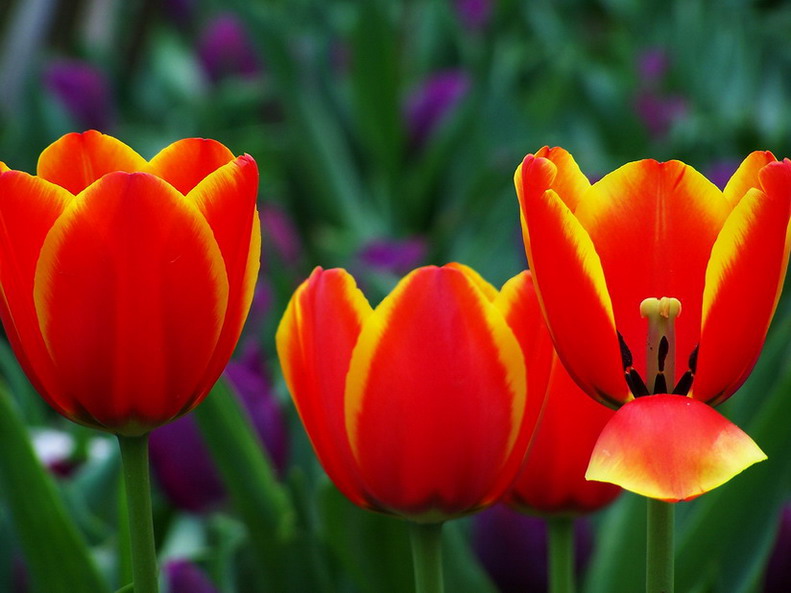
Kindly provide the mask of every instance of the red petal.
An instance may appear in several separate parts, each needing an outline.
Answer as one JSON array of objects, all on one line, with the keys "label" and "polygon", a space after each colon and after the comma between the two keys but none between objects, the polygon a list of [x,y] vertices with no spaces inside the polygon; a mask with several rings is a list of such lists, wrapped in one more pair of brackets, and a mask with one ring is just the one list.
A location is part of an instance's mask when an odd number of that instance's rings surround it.
[{"label": "red petal", "polygon": [[721,402],[735,392],[751,372],[760,352],[783,285],[789,255],[789,220],[791,216],[791,160],[767,165],[759,175],[765,193],[754,188],[739,202],[726,222],[711,252],[711,259],[706,274],[706,284],[703,301],[704,315],[697,370],[692,389],[695,398],[715,404]]},{"label": "red petal", "polygon": [[346,426],[365,487],[379,506],[416,520],[435,521],[466,513],[493,502],[512,481],[523,457],[528,435],[522,429],[525,413],[525,373],[522,351],[500,313],[468,277],[457,269],[426,267],[409,274],[366,320],[354,351],[346,384]]},{"label": "red petal", "polygon": [[573,214],[553,190],[546,190],[553,184],[555,168],[550,161],[528,155],[516,173],[515,180],[521,208],[525,246],[539,297],[558,354],[577,383],[590,395],[602,401],[624,403],[632,397],[625,382],[610,298],[599,258],[590,237]]},{"label": "red petal", "polygon": [[119,171],[132,172],[147,170],[148,163],[138,154],[124,143],[110,136],[92,130],[82,133],[72,133],[65,135],[45,149],[40,155],[37,170],[38,176],[56,184],[76,195],[107,173]]},{"label": "red petal", "polygon": [[36,389],[44,398],[57,407],[53,398],[58,389],[53,376],[54,370],[42,338],[33,298],[33,287],[36,264],[46,236],[73,196],[58,186],[21,172],[11,171],[0,175],[0,295],[0,311],[7,336],[22,367]]},{"label": "red petal", "polygon": [[58,370],[64,409],[76,408],[75,415],[92,417],[93,423],[122,434],[139,434],[166,422],[185,411],[210,388],[201,379],[217,344],[228,301],[228,286],[222,257],[208,225],[195,207],[165,182],[148,174],[115,173],[105,176],[76,198],[47,235],[36,270],[34,297],[45,341]]},{"label": "red petal", "polygon": [[766,456],[746,434],[706,404],[687,397],[663,394],[638,398],[619,409],[604,429],[596,444],[586,476],[590,480],[610,482],[647,497],[673,502],[692,499],[726,482],[754,463],[765,460]]},{"label": "red petal", "polygon": [[367,508],[370,504],[366,499],[351,451],[345,426],[344,405],[344,385],[354,345],[357,341],[362,323],[372,312],[365,298],[356,286],[353,278],[342,269],[325,270],[317,267],[309,278],[295,292],[279,325],[276,337],[277,349],[285,380],[314,449],[324,469],[339,489],[354,503]]},{"label": "red petal", "polygon": [[571,211],[575,211],[579,203],[590,188],[590,181],[581,171],[570,153],[559,147],[550,148],[544,147],[535,153],[535,158],[545,158],[553,163],[557,170],[555,177],[552,182],[551,187]]},{"label": "red petal", "polygon": [[234,160],[234,155],[223,145],[215,140],[198,138],[188,138],[173,143],[158,153],[150,162],[149,171],[165,180],[176,188],[181,193],[186,195],[207,176],[223,166]]},{"label": "red petal", "polygon": [[612,502],[622,490],[615,485],[585,480],[585,473],[596,442],[602,429],[615,414],[614,410],[592,400],[575,384],[558,360],[554,366],[546,404],[523,467],[507,499],[508,503],[523,510],[544,513],[584,513],[594,511]]},{"label": "red petal", "polygon": [[589,234],[601,261],[614,312],[616,326],[631,350],[637,371],[645,378],[646,321],[640,317],[639,304],[646,298],[674,297],[681,301],[682,311],[676,322],[676,382],[687,369],[688,357],[700,339],[701,307],[705,272],[712,246],[730,210],[730,206],[716,187],[693,169],[677,161],[662,163],[646,160],[624,165],[595,184],[576,211],[577,218]]},{"label": "red petal", "polygon": [[232,354],[242,330],[252,299],[260,262],[260,224],[256,209],[256,202],[258,187],[258,171],[255,161],[246,154],[222,166],[200,182],[187,196],[188,200],[193,201],[206,218],[221,252],[229,283],[228,305],[222,331],[215,354],[207,368],[205,380],[206,384],[213,384],[222,372]]}]

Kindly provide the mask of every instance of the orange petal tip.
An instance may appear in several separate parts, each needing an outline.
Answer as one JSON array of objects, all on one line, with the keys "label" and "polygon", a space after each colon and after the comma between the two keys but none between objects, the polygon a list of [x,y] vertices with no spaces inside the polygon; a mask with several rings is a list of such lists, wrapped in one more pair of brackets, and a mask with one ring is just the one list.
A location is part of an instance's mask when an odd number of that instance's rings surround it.
[{"label": "orange petal tip", "polygon": [[690,500],[725,483],[748,467],[767,458],[754,441],[739,428],[706,404],[684,396],[660,394],[635,399],[621,407],[604,428],[595,446],[586,474],[588,480],[613,483],[640,495],[669,502]]}]

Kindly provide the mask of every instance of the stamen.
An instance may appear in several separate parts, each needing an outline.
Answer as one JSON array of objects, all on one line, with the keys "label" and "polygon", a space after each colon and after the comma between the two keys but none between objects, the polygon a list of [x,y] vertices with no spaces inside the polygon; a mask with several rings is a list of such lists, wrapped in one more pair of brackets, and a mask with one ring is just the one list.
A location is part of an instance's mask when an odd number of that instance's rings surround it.
[{"label": "stamen", "polygon": [[633,362],[632,356],[630,351],[621,333],[617,331],[617,334],[619,341],[621,357],[624,370],[626,370],[632,366]]},{"label": "stamen", "polygon": [[640,303],[640,314],[648,320],[646,363],[646,375],[649,379],[654,378],[653,385],[653,393],[667,393],[668,378],[672,383],[675,377],[675,318],[681,314],[681,304],[679,300],[671,297],[662,297],[661,299],[653,298],[647,298]]},{"label": "stamen", "polygon": [[627,383],[633,395],[637,397],[649,395],[650,393],[638,372],[635,369],[631,368],[625,374]]},{"label": "stamen", "polygon": [[673,391],[673,394],[687,395],[693,383],[696,370],[698,351],[698,345],[696,345],[689,357],[689,370],[685,372],[679,380]]}]

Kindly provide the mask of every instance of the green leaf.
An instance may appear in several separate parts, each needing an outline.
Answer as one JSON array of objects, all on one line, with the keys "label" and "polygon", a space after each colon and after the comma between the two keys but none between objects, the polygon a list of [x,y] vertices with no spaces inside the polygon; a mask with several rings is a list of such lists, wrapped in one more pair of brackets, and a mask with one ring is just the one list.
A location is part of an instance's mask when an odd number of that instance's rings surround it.
[{"label": "green leaf", "polygon": [[278,592],[288,590],[284,585],[287,544],[295,538],[295,512],[286,491],[276,478],[270,461],[248,418],[233,394],[224,382],[219,381],[207,398],[193,413],[206,443],[229,493],[232,503],[248,530],[252,546],[256,554],[256,562],[262,569],[261,580],[265,590]]},{"label": "green leaf", "polygon": [[33,451],[24,425],[5,387],[0,384],[0,492],[10,510],[11,520],[20,542],[35,590],[44,593],[102,593],[110,590],[99,574],[90,554],[87,544],[66,512],[63,502],[52,479],[44,469]]}]

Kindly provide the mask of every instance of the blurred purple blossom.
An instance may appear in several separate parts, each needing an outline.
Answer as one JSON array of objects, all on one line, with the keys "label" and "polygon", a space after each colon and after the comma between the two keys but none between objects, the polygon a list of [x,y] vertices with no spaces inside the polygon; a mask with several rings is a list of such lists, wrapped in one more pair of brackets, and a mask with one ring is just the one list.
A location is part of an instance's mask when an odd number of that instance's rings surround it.
[{"label": "blurred purple blossom", "polygon": [[667,134],[674,124],[687,113],[687,102],[681,95],[665,95],[652,91],[644,91],[637,94],[635,102],[635,110],[652,137],[659,138]]},{"label": "blurred purple blossom", "polygon": [[182,28],[188,28],[194,17],[196,10],[196,0],[164,0],[162,4],[162,8],[166,17],[173,23]]},{"label": "blurred purple blossom", "polygon": [[110,130],[114,122],[114,110],[109,82],[103,72],[87,62],[71,59],[58,59],[49,64],[44,73],[44,86],[59,101],[78,127],[103,131]]},{"label": "blurred purple blossom", "polygon": [[219,593],[219,591],[200,568],[188,560],[180,559],[167,562],[164,568],[169,593]]},{"label": "blurred purple blossom", "polygon": [[269,204],[262,207],[261,218],[263,240],[269,242],[278,256],[284,263],[293,264],[299,259],[302,249],[299,235],[290,216],[279,206]]},{"label": "blurred purple blossom", "polygon": [[454,2],[457,15],[464,27],[472,31],[478,31],[486,27],[490,19],[492,11],[492,0],[455,0]]},{"label": "blurred purple blossom", "polygon": [[740,161],[736,159],[723,159],[710,164],[706,170],[705,174],[707,178],[719,188],[722,190],[736,171],[740,164]]},{"label": "blurred purple blossom", "polygon": [[649,86],[661,82],[664,78],[669,65],[669,60],[665,49],[654,47],[643,51],[639,55],[637,59],[638,73],[641,84]]},{"label": "blurred purple blossom", "polygon": [[[185,510],[197,513],[211,511],[220,505],[225,499],[225,490],[195,421],[190,414],[153,431],[150,437],[150,458],[153,472],[160,486],[175,505]],[[264,371],[259,347],[257,341],[251,340],[246,344],[240,357],[227,365],[225,376],[234,388],[258,435],[261,439],[276,469],[280,474],[284,470],[287,453],[287,438],[284,417]]]},{"label": "blurred purple blossom", "polygon": [[773,550],[768,562],[765,577],[763,593],[788,593],[791,589],[791,564],[789,560],[791,556],[791,504],[787,504],[783,509],[779,518],[779,527]]},{"label": "blurred purple blossom", "polygon": [[261,69],[259,58],[249,35],[242,21],[237,15],[230,13],[223,13],[211,20],[204,29],[200,37],[198,45],[198,54],[205,70],[211,80],[215,83],[228,76],[238,76],[251,78],[259,74]]},{"label": "blurred purple blossom", "polygon": [[470,76],[462,70],[448,70],[434,74],[426,79],[407,97],[405,107],[405,117],[411,146],[422,146],[448,113],[452,111],[468,92],[471,84]]},{"label": "blurred purple blossom", "polygon": [[[547,566],[547,528],[545,519],[522,514],[500,504],[477,514],[473,519],[472,546],[480,561],[501,593],[546,592],[548,587]],[[577,574],[581,573],[589,560],[592,549],[592,535],[590,527],[584,518],[575,521],[575,560]]]},{"label": "blurred purple blossom", "polygon": [[359,257],[364,264],[380,271],[390,272],[398,276],[403,276],[421,263],[427,253],[427,247],[425,241],[416,237],[404,239],[377,239],[370,242],[362,248]]}]

